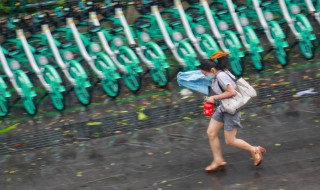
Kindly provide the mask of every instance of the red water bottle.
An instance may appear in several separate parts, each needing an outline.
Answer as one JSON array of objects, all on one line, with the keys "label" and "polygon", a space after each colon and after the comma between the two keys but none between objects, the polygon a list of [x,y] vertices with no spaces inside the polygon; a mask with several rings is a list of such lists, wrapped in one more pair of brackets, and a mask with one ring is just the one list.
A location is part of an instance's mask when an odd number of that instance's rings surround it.
[{"label": "red water bottle", "polygon": [[203,112],[205,116],[212,116],[214,111],[214,104],[209,102],[205,102],[203,108]]}]

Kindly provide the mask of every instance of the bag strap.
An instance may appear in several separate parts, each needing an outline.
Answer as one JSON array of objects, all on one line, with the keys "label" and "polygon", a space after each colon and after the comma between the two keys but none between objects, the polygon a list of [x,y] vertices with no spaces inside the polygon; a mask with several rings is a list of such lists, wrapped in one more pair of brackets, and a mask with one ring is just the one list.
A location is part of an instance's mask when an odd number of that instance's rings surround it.
[{"label": "bag strap", "polygon": [[237,80],[236,76],[234,79],[229,73],[229,70],[228,72],[222,71],[225,72],[235,83],[239,78]]},{"label": "bag strap", "polygon": [[212,90],[211,86],[208,86],[208,96],[211,96],[212,92]]},{"label": "bag strap", "polygon": [[[225,92],[225,89],[224,91],[218,79],[218,74],[216,78],[216,79],[218,83],[219,87],[222,92]],[[237,80],[237,79],[232,77],[229,73],[229,71],[227,72],[223,71],[221,72],[225,72],[235,83]]]},{"label": "bag strap", "polygon": [[220,83],[218,78],[218,74],[216,78],[216,79],[219,87],[221,91],[221,92],[225,92]]},{"label": "bag strap", "polygon": [[221,86],[221,85],[218,79],[216,79],[218,83],[218,85],[221,91],[224,92],[225,92]]}]

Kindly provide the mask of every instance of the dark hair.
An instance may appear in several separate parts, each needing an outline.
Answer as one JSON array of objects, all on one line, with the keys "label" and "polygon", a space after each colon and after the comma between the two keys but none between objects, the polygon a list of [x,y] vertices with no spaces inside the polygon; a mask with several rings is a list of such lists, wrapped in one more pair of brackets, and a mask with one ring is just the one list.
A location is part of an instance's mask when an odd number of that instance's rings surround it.
[{"label": "dark hair", "polygon": [[208,59],[204,59],[200,60],[201,65],[200,66],[199,68],[202,70],[209,72],[210,72],[212,68],[216,68],[218,70],[223,70],[227,69],[228,59],[229,58],[225,56],[214,60]]}]

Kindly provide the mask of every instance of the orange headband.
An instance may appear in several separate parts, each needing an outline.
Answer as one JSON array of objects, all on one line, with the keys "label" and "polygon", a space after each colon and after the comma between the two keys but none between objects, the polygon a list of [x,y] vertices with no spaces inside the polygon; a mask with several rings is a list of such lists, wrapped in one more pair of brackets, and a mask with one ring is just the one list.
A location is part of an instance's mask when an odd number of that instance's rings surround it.
[{"label": "orange headband", "polygon": [[219,50],[217,51],[210,56],[210,59],[213,60],[218,59],[222,57],[224,57],[228,55],[228,53],[223,52]]}]

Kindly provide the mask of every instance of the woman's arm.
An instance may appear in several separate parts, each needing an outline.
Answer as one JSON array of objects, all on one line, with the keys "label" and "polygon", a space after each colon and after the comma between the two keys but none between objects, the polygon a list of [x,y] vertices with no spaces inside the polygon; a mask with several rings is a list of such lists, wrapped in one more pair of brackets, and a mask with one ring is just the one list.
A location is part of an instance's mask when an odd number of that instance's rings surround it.
[{"label": "woman's arm", "polygon": [[208,97],[206,100],[208,102],[214,103],[216,99],[217,100],[220,100],[230,98],[236,95],[236,92],[232,85],[228,84],[230,85],[227,85],[227,89],[221,94]]}]

